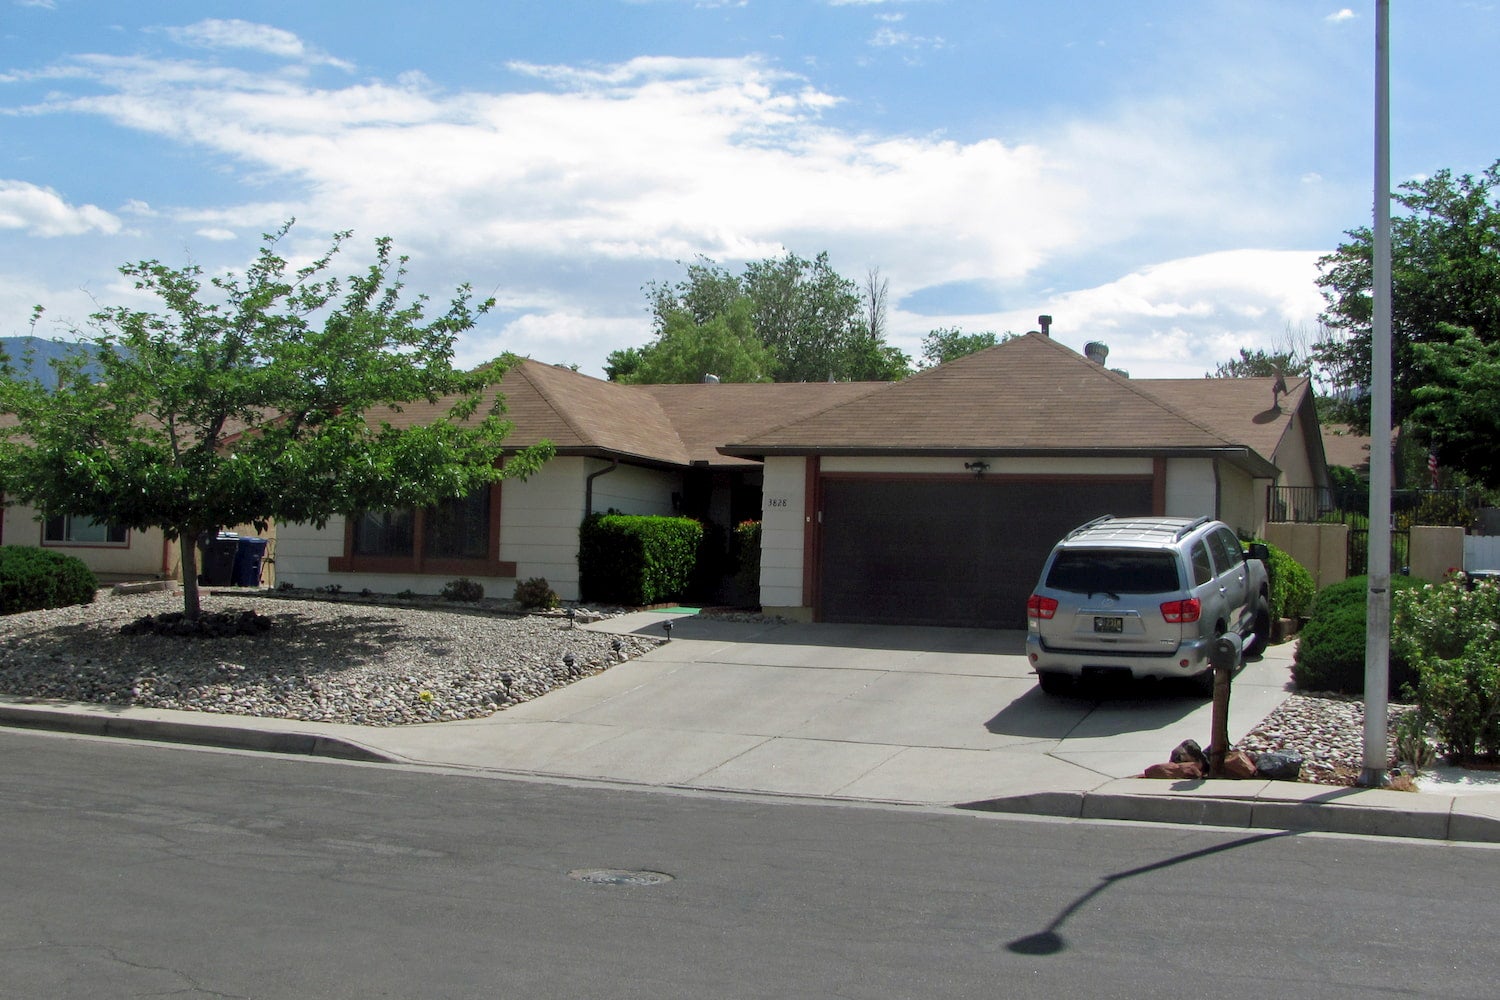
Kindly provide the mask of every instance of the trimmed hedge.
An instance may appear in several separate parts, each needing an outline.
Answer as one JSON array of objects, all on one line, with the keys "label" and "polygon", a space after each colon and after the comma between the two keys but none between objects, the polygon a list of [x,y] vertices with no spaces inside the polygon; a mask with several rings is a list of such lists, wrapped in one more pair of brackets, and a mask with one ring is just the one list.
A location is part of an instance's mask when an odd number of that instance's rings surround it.
[{"label": "trimmed hedge", "polygon": [[1285,551],[1267,543],[1262,543],[1267,545],[1270,557],[1267,562],[1270,607],[1273,618],[1297,619],[1305,615],[1315,592],[1315,583],[1309,571]]},{"label": "trimmed hedge", "polygon": [[79,559],[55,551],[27,546],[0,545],[0,614],[6,614],[92,603],[98,586],[94,573]]},{"label": "trimmed hedge", "polygon": [[585,520],[580,530],[580,589],[584,599],[633,606],[650,605],[682,598],[692,577],[704,531],[701,523],[690,518],[611,514],[594,515]]},{"label": "trimmed hedge", "polygon": [[760,564],[762,523],[758,520],[748,520],[734,526],[732,540],[732,556],[735,569],[736,586],[741,596],[758,606],[759,602]]},{"label": "trimmed hedge", "polygon": [[[1331,691],[1354,695],[1363,694],[1364,686],[1368,577],[1358,576],[1331,585],[1315,595],[1310,610],[1311,621],[1299,634],[1299,644],[1292,672],[1298,688],[1305,691]],[[1388,697],[1400,699],[1406,687],[1415,687],[1417,679],[1414,665],[1394,649],[1390,655],[1388,674]],[[1426,581],[1398,575],[1392,577],[1392,591],[1422,587]]]}]

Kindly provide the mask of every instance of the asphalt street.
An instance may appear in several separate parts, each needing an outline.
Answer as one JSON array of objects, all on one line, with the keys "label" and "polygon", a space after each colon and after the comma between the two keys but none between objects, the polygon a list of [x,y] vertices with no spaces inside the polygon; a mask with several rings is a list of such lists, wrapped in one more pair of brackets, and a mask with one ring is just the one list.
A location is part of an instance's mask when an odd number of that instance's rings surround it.
[{"label": "asphalt street", "polygon": [[0,997],[1105,997],[1492,997],[1500,963],[1481,930],[1500,923],[1500,868],[1493,848],[1357,837],[1020,818],[906,806],[883,807],[713,793],[594,786],[0,730],[0,879]]}]

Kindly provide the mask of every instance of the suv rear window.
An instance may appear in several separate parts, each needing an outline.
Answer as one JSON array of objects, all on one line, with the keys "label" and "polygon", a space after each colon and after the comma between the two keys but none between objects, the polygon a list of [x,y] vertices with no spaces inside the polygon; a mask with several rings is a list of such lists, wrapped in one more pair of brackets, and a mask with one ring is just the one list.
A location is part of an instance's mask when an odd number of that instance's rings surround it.
[{"label": "suv rear window", "polygon": [[1046,587],[1072,593],[1153,594],[1180,590],[1180,583],[1177,561],[1173,552],[1155,551],[1089,549],[1065,549],[1058,552],[1046,579]]}]

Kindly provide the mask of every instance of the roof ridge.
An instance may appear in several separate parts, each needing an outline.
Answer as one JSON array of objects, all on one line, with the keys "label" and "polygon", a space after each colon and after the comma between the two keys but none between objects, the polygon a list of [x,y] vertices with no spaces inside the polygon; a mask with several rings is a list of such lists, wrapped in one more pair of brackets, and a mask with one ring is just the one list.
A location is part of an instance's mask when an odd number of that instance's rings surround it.
[{"label": "roof ridge", "polygon": [[532,388],[549,409],[583,442],[589,442],[590,438],[568,413],[565,408],[560,408],[542,383],[531,377],[527,366],[534,365],[542,366],[542,363],[529,358],[524,358],[510,370],[516,371]]},{"label": "roof ridge", "polygon": [[1044,337],[1048,342],[1052,343],[1072,361],[1090,366],[1110,379],[1145,400],[1211,436],[1226,445],[1233,447],[1249,447],[1245,444],[1235,442],[1227,438],[1221,433],[1171,404],[1128,377],[1120,375],[1115,372],[1096,363],[1063,344],[1055,342],[1049,337]]}]

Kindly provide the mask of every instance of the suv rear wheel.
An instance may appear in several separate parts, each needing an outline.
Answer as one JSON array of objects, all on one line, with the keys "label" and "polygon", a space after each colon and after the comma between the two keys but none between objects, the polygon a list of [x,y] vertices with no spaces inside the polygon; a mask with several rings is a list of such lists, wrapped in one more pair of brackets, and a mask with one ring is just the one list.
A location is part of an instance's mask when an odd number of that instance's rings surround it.
[{"label": "suv rear wheel", "polygon": [[1072,689],[1072,678],[1065,673],[1050,671],[1040,671],[1037,676],[1040,689],[1048,695],[1064,695],[1070,693]]},{"label": "suv rear wheel", "polygon": [[1246,643],[1244,647],[1244,657],[1260,656],[1269,644],[1271,628],[1271,618],[1269,606],[1266,597],[1262,595],[1257,600],[1253,621],[1254,632],[1252,636],[1246,637]]}]

